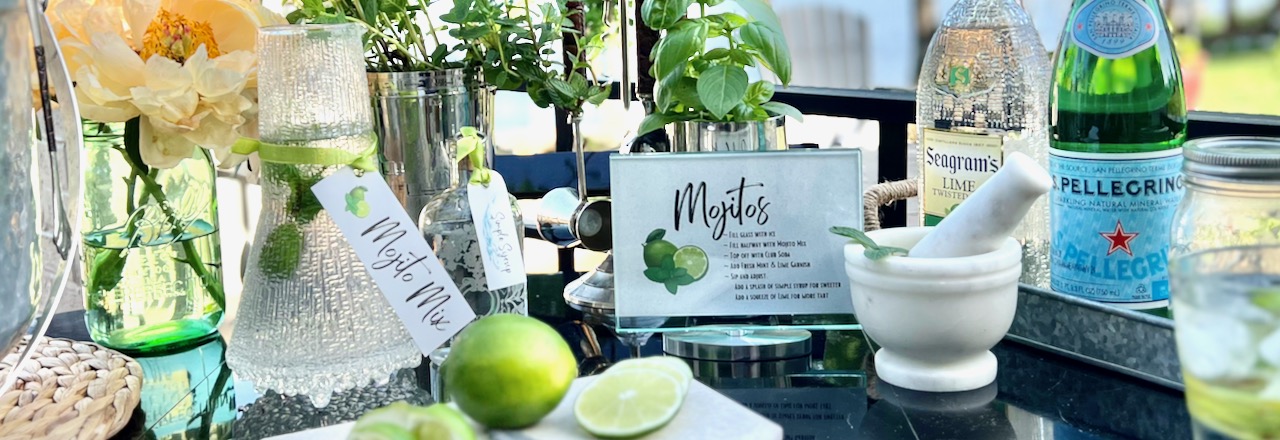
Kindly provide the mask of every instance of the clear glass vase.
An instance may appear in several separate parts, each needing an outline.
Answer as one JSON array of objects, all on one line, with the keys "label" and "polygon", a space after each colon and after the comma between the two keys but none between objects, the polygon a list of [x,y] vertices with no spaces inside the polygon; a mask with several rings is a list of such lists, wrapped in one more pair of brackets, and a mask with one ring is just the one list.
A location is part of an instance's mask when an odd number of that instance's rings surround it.
[{"label": "clear glass vase", "polygon": [[[341,169],[337,166],[295,165],[263,161],[261,176],[263,207],[246,270],[245,287],[226,360],[238,376],[261,388],[282,394],[307,396],[316,407],[326,407],[335,392],[387,381],[395,371],[419,365],[422,355],[340,231],[310,190],[313,184]],[[262,28],[257,36],[261,59],[259,82],[260,132],[263,142],[296,147],[337,149],[359,154],[373,145],[371,106],[363,62],[360,28],[352,25],[295,25]]]},{"label": "clear glass vase", "polygon": [[217,327],[223,317],[220,246],[215,192],[216,172],[207,151],[197,148],[192,157],[169,169],[135,168],[136,161],[128,158],[124,144],[125,123],[84,122],[83,127],[86,146],[84,212],[82,227],[86,323],[94,342],[128,353],[147,353],[179,349],[200,344],[217,335]]}]

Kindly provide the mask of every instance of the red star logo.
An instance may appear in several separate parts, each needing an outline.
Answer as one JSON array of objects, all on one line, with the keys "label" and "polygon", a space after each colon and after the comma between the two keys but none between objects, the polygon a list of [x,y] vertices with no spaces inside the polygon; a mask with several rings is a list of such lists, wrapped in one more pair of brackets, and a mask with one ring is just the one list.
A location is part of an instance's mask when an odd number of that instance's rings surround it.
[{"label": "red star logo", "polygon": [[1132,257],[1133,255],[1130,246],[1131,240],[1140,234],[1136,232],[1132,233],[1126,233],[1121,222],[1118,220],[1114,231],[1108,232],[1105,231],[1098,233],[1104,238],[1109,241],[1109,248],[1107,254],[1109,256],[1118,250],[1122,250]]}]

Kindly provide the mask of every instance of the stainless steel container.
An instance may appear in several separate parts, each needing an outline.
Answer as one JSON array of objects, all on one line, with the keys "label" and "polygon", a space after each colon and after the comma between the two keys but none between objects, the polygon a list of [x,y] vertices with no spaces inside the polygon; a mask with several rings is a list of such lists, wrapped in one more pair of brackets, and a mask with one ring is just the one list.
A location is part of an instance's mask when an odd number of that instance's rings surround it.
[{"label": "stainless steel container", "polygon": [[[470,126],[487,135],[492,132],[495,89],[479,83],[476,72],[458,68],[440,71],[420,72],[372,72],[368,75],[375,120],[375,130],[379,140],[379,155],[383,174],[412,217],[416,217],[431,198],[448,188],[456,167],[445,146],[448,140],[460,135],[460,127]],[[488,153],[491,164],[493,154],[491,149]]]},{"label": "stainless steel container", "polygon": [[788,146],[785,134],[785,116],[776,116],[764,121],[736,122],[708,122],[688,121],[672,123],[667,127],[671,137],[671,152],[740,151],[755,151],[786,150]]}]

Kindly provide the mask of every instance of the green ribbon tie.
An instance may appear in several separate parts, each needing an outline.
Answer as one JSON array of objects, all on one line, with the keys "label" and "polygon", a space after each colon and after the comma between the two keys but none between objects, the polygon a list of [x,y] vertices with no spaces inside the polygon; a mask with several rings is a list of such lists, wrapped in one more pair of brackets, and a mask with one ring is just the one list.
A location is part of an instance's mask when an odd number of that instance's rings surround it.
[{"label": "green ribbon tie", "polygon": [[470,182],[488,187],[491,180],[490,171],[485,165],[485,157],[486,151],[483,138],[479,135],[478,130],[473,127],[465,126],[460,128],[461,136],[457,142],[457,161],[461,162],[469,159],[472,171]]},{"label": "green ribbon tie", "polygon": [[376,141],[370,140],[370,145],[359,153],[353,153],[345,150],[334,148],[324,148],[304,147],[267,143],[255,139],[241,138],[232,147],[232,153],[236,154],[247,155],[257,152],[262,161],[274,163],[295,165],[350,166],[359,171],[378,172]]}]

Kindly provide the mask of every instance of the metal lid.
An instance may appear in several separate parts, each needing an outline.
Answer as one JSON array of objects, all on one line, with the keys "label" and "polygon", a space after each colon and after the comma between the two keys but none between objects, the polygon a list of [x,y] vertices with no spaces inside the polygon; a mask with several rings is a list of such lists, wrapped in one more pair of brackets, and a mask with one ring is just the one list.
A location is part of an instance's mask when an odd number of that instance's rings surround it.
[{"label": "metal lid", "polygon": [[811,351],[811,335],[809,331],[794,329],[763,329],[742,325],[716,325],[713,329],[664,334],[663,345],[665,353],[680,357],[700,360],[721,361],[764,361],[794,358],[809,355]]},{"label": "metal lid", "polygon": [[1186,143],[1183,150],[1184,158],[1183,170],[1187,175],[1229,180],[1280,180],[1280,139],[1257,137],[1215,137],[1193,140]]}]

